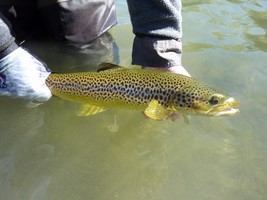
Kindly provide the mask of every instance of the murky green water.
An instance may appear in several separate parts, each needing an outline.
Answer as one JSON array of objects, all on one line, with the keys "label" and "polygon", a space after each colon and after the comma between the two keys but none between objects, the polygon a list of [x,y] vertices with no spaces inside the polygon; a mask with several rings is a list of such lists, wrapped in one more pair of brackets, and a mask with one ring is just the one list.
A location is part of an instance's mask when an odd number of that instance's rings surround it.
[{"label": "murky green water", "polygon": [[[175,122],[167,121],[160,122],[144,119],[139,111],[112,110],[87,118],[79,118],[73,113],[79,108],[77,104],[54,98],[45,104],[33,109],[26,108],[21,101],[0,97],[0,199],[17,199],[24,200],[47,199],[51,200],[66,199],[120,200],[153,199],[182,199],[186,200],[207,199],[243,200],[248,199],[267,199],[267,135],[266,131],[267,107],[267,67],[267,2],[263,0],[246,1],[236,0],[227,1],[211,0],[202,1],[190,0],[184,1],[183,16],[184,35],[183,40],[184,51],[183,63],[192,76],[231,93],[241,101],[241,112],[238,116],[221,118],[191,117],[189,126],[181,120]],[[118,47],[107,45],[106,50],[94,51],[87,48],[79,53],[61,44],[46,40],[37,42],[33,39],[25,44],[29,49],[47,62],[53,71],[93,71],[96,64],[102,61],[118,61],[123,65],[129,66],[131,59],[132,34],[125,1],[117,0],[119,24],[111,32]],[[93,45],[100,45],[104,42],[110,40],[110,35]]]}]

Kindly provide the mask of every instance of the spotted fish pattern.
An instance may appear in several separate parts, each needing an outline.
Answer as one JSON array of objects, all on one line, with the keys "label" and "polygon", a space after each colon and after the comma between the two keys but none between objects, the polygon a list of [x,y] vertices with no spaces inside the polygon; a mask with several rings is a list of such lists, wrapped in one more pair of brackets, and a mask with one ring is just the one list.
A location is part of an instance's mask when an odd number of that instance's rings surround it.
[{"label": "spotted fish pattern", "polygon": [[53,73],[47,78],[46,83],[53,94],[62,98],[82,103],[105,107],[114,107],[138,109],[143,109],[147,108],[151,101],[155,101],[166,110],[176,111],[197,112],[201,111],[202,113],[210,111],[211,107],[217,104],[222,104],[229,96],[222,92],[202,82],[200,82],[193,78],[177,74],[155,70],[135,69],[120,68],[96,72],[73,73],[59,74]]}]

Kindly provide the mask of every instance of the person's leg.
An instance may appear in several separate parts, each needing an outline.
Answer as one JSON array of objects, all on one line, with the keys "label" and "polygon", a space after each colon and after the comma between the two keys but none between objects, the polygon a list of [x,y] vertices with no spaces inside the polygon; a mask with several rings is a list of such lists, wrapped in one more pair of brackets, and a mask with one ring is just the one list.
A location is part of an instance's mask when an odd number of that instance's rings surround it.
[{"label": "person's leg", "polygon": [[59,3],[55,3],[49,4],[44,0],[39,0],[37,4],[40,10],[40,13],[43,21],[46,25],[47,30],[51,31],[54,36],[59,39],[64,40],[71,42],[78,43],[86,43],[91,41],[97,38],[104,33],[109,29],[116,24],[116,18],[114,0],[85,1],[81,0],[63,1]]}]

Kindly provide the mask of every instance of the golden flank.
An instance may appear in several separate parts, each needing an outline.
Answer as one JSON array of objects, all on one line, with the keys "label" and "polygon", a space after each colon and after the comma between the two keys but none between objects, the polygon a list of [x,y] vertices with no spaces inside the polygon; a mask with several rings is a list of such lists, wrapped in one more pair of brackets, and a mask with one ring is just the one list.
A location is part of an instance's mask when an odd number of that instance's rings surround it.
[{"label": "golden flank", "polygon": [[96,72],[72,73],[60,74],[52,73],[47,79],[46,84],[54,95],[64,99],[79,102],[85,105],[84,110],[80,115],[92,115],[103,111],[107,108],[121,108],[141,110],[149,117],[156,120],[163,120],[173,116],[177,112],[183,114],[193,114],[209,116],[222,116],[233,115],[239,112],[238,108],[239,104],[233,97],[223,92],[193,78],[173,73],[156,70],[134,69],[123,68],[113,64],[104,63],[100,65],[102,71]]}]

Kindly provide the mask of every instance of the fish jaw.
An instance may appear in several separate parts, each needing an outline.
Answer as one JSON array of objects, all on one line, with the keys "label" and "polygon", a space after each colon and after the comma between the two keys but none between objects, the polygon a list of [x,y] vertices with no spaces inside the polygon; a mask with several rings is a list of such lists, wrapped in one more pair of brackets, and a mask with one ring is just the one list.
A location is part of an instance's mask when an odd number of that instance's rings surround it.
[{"label": "fish jaw", "polygon": [[202,112],[203,115],[210,116],[218,117],[221,116],[232,116],[240,112],[239,109],[239,102],[234,99],[235,98],[229,97],[223,102],[217,105],[211,106],[206,112]]},{"label": "fish jaw", "polygon": [[232,116],[240,112],[238,108],[229,108],[225,109],[225,110],[218,113],[214,115],[215,117],[224,116]]},{"label": "fish jaw", "polygon": [[225,105],[221,106],[221,108],[217,108],[218,112],[219,111],[218,113],[214,115],[215,117],[224,116],[231,116],[236,114],[240,112],[239,109],[239,102],[234,99],[234,98],[231,97],[229,98],[225,101]]}]

